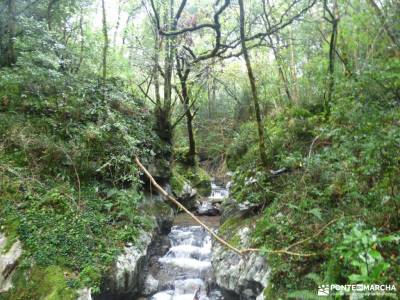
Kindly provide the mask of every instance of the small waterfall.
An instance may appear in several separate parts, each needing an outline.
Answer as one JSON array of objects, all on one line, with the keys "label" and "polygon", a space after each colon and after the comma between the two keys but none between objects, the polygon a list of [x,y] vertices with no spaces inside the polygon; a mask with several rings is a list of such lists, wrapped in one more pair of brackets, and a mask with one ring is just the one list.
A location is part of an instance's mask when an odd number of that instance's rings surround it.
[{"label": "small waterfall", "polygon": [[161,266],[161,277],[167,279],[163,285],[165,289],[152,296],[150,300],[220,300],[224,299],[219,291],[214,288],[211,261],[211,237],[201,226],[174,226],[169,235],[171,246],[167,254],[159,259]]},{"label": "small waterfall", "polygon": [[226,188],[216,185],[213,181],[212,183],[212,191],[210,197],[208,197],[210,201],[215,201],[222,200],[228,196],[229,194],[228,188],[227,190]]},{"label": "small waterfall", "polygon": [[[170,234],[168,236],[171,246],[168,252],[162,257],[158,258],[158,270],[156,275],[157,279],[160,283],[157,293],[147,300],[224,300],[221,291],[215,286],[211,260],[211,238],[208,232],[199,226],[178,225],[172,227]],[[206,211],[212,209],[225,198],[229,194],[228,189],[217,185],[213,181],[211,195],[201,205],[197,212],[202,210]]]}]

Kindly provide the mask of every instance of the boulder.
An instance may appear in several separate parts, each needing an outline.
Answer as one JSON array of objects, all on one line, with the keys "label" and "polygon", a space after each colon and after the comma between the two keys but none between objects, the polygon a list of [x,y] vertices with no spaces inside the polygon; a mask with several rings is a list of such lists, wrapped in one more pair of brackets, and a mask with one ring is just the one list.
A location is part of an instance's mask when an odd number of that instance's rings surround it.
[{"label": "boulder", "polygon": [[251,215],[256,207],[258,206],[256,204],[248,203],[250,202],[238,203],[236,200],[229,198],[223,202],[221,209],[221,224],[225,222],[228,219],[234,217],[246,217]]},{"label": "boulder", "polygon": [[[174,212],[171,205],[171,202],[163,196],[156,193],[152,194],[146,194],[142,203],[140,204],[139,209],[146,213],[148,215],[153,217],[155,221],[158,234],[162,234],[165,235],[169,233],[171,227],[174,220]],[[163,188],[170,193],[170,188],[168,184]]]},{"label": "boulder", "polygon": [[158,289],[159,285],[159,282],[150,274],[148,274],[145,281],[144,286],[142,293],[143,296],[150,296],[156,293]]},{"label": "boulder", "polygon": [[[270,271],[264,257],[259,255],[256,253],[251,253],[241,256],[225,247],[217,242],[213,242],[213,249],[212,264],[217,285],[227,293],[235,295],[242,300],[248,300],[263,299],[262,293],[268,283]],[[247,248],[250,233],[250,229],[248,227],[244,227],[239,231],[240,241],[240,247]]]},{"label": "boulder", "polygon": [[145,268],[147,261],[147,251],[153,237],[153,233],[143,232],[140,237],[138,245],[127,244],[124,249],[123,253],[118,257],[116,262],[109,272],[104,281],[100,294],[94,296],[94,300],[113,300],[134,299],[141,292],[145,279],[143,275],[143,269]]},{"label": "boulder", "polygon": [[[159,245],[160,236],[168,233],[172,224],[174,216],[172,208],[168,205],[159,197],[156,195],[153,197],[146,197],[140,209],[148,215],[153,215],[155,226],[152,231],[143,231],[140,236],[138,242],[134,245],[129,243],[125,247],[122,254],[118,256],[116,262],[105,277],[104,282],[99,295],[94,295],[94,300],[112,300],[135,299],[142,294],[150,280],[146,275],[146,269],[150,258],[155,250],[161,251]],[[167,251],[168,247],[163,247],[164,251]],[[151,284],[155,285],[154,280]],[[149,289],[147,292],[150,293]]]},{"label": "boulder", "polygon": [[196,203],[197,190],[191,186],[189,182],[185,181],[184,183],[181,191],[173,191],[178,201],[183,205],[190,210],[195,209],[197,202]]},{"label": "boulder", "polygon": [[[222,245],[219,242],[213,241],[212,256],[212,264],[217,285],[225,292],[229,299],[252,300],[263,300],[263,290],[267,287],[270,271],[265,258],[254,251],[241,256]],[[218,233],[224,239],[238,248],[243,249],[252,247],[251,240],[251,233],[253,229],[253,223],[254,215],[252,214],[253,206],[248,203],[238,203],[233,199],[228,199],[223,202],[222,207],[221,226]]]},{"label": "boulder", "polygon": [[21,241],[17,240],[13,243],[9,249],[5,249],[7,244],[7,239],[5,235],[0,232],[0,293],[7,291],[13,287],[12,282],[12,278],[16,268],[19,262],[19,259],[22,253],[22,246]]},{"label": "boulder", "polygon": [[171,174],[170,162],[164,159],[152,159],[154,160],[147,163],[146,166],[147,170],[149,171],[152,176],[158,180],[163,181],[167,180],[170,178]]},{"label": "boulder", "polygon": [[220,209],[214,204],[210,201],[204,200],[199,204],[201,205],[197,205],[196,211],[197,215],[204,216],[216,216],[220,215]]},{"label": "boulder", "polygon": [[92,288],[84,288],[82,289],[81,289],[77,291],[78,295],[78,296],[77,300],[92,300],[91,289]]}]

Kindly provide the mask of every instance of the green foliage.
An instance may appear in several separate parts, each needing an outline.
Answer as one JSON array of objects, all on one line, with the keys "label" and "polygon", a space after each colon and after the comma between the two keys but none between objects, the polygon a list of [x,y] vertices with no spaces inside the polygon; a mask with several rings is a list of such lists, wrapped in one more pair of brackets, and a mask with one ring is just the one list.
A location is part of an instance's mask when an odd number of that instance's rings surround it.
[{"label": "green foliage", "polygon": [[[263,210],[253,235],[253,243],[266,250],[280,249],[307,238],[331,220],[339,218],[339,222],[332,225],[317,238],[313,238],[293,249],[302,253],[321,253],[325,259],[286,257],[268,254],[268,261],[274,270],[271,278],[273,286],[267,293],[272,297],[284,297],[288,291],[313,291],[317,286],[298,274],[316,273],[327,283],[350,283],[395,282],[399,271],[396,261],[398,250],[393,233],[399,228],[398,215],[399,158],[398,154],[399,136],[398,124],[399,110],[393,103],[377,104],[370,99],[356,102],[352,95],[347,95],[332,107],[332,116],[328,123],[324,123],[320,117],[302,109],[293,107],[275,116],[268,121],[269,145],[268,156],[272,169],[276,170],[284,167],[288,170],[276,177],[258,166],[257,144],[245,142],[250,133],[246,130],[237,138],[229,151],[241,153],[233,161],[239,161],[235,169],[231,194],[237,201],[248,201],[259,205]],[[357,218],[365,224],[362,229],[354,225]],[[384,235],[393,240],[391,243],[381,241]],[[297,292],[289,296],[302,297]],[[241,144],[245,152],[238,152]],[[242,128],[251,127],[246,123]]]},{"label": "green foliage", "polygon": [[[339,28],[334,63],[332,99],[329,119],[324,113],[329,77],[328,71],[331,25],[322,15],[322,2],[316,1],[311,13],[305,11],[293,22],[287,20],[291,15],[301,11],[304,1],[296,1],[292,6],[284,1],[273,2],[267,9],[272,21],[279,20],[281,25],[264,47],[255,40],[248,42],[264,121],[267,166],[260,167],[257,128],[253,118],[253,104],[242,60],[231,59],[195,65],[188,81],[194,130],[199,158],[195,167],[187,167],[187,133],[183,121],[175,130],[175,162],[170,182],[174,191],[180,192],[187,180],[204,196],[210,194],[210,178],[199,165],[206,160],[216,173],[225,173],[224,162],[234,173],[231,194],[237,201],[253,203],[253,213],[258,214],[252,242],[263,250],[280,249],[302,240],[291,250],[319,255],[307,257],[268,256],[268,263],[273,269],[267,298],[312,297],[308,292],[320,283],[374,282],[397,283],[400,274],[398,241],[400,196],[399,113],[400,67],[398,44],[397,8],[395,1],[381,1],[379,8],[385,20],[367,3],[356,1],[338,1]],[[157,75],[149,57],[157,57],[168,65],[167,43],[159,43],[160,51],[154,56],[154,28],[149,20],[139,20],[131,14],[124,27],[108,17],[108,28],[115,28],[115,44],[110,41],[107,62],[107,81],[101,79],[103,38],[101,30],[88,21],[96,9],[91,1],[34,1],[28,5],[23,0],[0,2],[0,229],[8,235],[7,249],[19,237],[24,244],[25,256],[17,277],[18,285],[9,295],[9,299],[72,299],[71,289],[86,285],[98,290],[101,276],[126,242],[135,242],[141,230],[151,228],[152,222],[140,211],[166,213],[165,207],[150,208],[142,203],[141,184],[133,159],[137,154],[145,163],[170,157],[170,147],[153,133],[154,123],[149,107],[135,95],[135,84],[149,81],[148,97],[158,88],[164,89],[162,71]],[[192,54],[206,53],[215,38],[207,30],[198,35],[194,31],[172,40],[180,56],[182,43],[193,48]],[[184,26],[195,20],[200,24],[212,22],[213,7],[210,1],[187,5],[177,26]],[[247,34],[265,31],[265,24],[257,22],[265,7],[256,1],[246,7]],[[221,16],[221,41],[225,41],[227,31],[233,38],[238,32],[236,10],[232,5]],[[177,120],[184,110],[177,100],[165,103],[166,117]],[[3,68],[4,52],[12,43],[16,56],[16,64]],[[237,230],[246,220],[232,219],[219,229],[222,234]],[[136,12],[136,1],[121,1],[120,11]],[[15,3],[17,16],[10,19],[7,3]],[[168,2],[160,1],[160,16],[168,12]],[[9,37],[11,21],[15,21],[16,36]],[[316,237],[311,236],[331,221],[335,220]],[[231,243],[240,244],[238,235],[231,235]],[[164,170],[170,165],[159,163]]]},{"label": "green foliage", "polygon": [[[391,235],[384,237],[379,236],[377,233],[370,229],[363,229],[360,224],[356,224],[348,234],[344,234],[343,239],[333,250],[335,256],[340,258],[345,266],[351,266],[347,277],[350,283],[361,283],[370,284],[378,282],[386,282],[387,278],[384,274],[390,266],[390,264],[386,262],[379,249],[383,247],[383,242],[399,242],[400,238],[398,235]],[[346,273],[343,270],[342,273]]]},{"label": "green foliage", "polygon": [[80,281],[83,286],[90,286],[92,289],[93,293],[99,292],[100,291],[100,287],[99,283],[101,282],[101,274],[102,274],[101,270],[97,267],[90,265],[89,265],[82,269],[82,270],[79,274],[79,279]]},{"label": "green foliage", "polygon": [[[0,164],[1,179],[0,184],[0,226],[7,235],[10,246],[17,237],[22,241],[27,261],[36,265],[42,271],[54,267],[74,273],[84,272],[72,280],[63,277],[56,279],[75,287],[90,286],[99,291],[102,276],[115,259],[123,245],[128,242],[135,243],[141,231],[149,229],[153,223],[137,208],[142,198],[139,176],[133,160],[135,155],[150,160],[156,155],[161,157],[164,150],[152,130],[153,119],[147,108],[129,92],[125,83],[117,78],[107,81],[107,97],[104,102],[99,81],[95,74],[86,74],[62,72],[59,67],[60,62],[51,47],[34,58],[28,52],[20,56],[17,66],[12,69],[0,69],[0,147],[1,151]],[[40,299],[45,296],[49,299],[70,299],[69,294],[58,288],[51,289],[35,298],[34,287],[21,286],[10,293],[12,299]],[[22,277],[30,278],[36,274],[25,269]],[[31,27],[37,34],[44,28]],[[48,43],[56,47],[54,40],[49,37]],[[43,47],[34,43],[33,47]]]},{"label": "green foliage", "polygon": [[184,190],[183,189],[185,182],[185,178],[175,169],[177,168],[173,168],[171,175],[170,181],[171,187],[173,191],[179,194],[180,193]]}]

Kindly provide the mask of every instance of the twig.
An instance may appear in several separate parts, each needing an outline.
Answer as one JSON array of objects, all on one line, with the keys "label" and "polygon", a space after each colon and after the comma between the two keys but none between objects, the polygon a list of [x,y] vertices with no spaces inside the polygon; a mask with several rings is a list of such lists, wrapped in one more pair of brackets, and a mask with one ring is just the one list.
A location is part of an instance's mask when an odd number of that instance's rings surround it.
[{"label": "twig", "polygon": [[[338,221],[341,217],[334,219],[330,221],[319,230],[318,232],[311,236],[307,238],[294,243],[286,247],[279,250],[268,250],[264,251],[267,253],[282,254],[286,254],[294,256],[304,257],[308,257],[317,255],[317,253],[302,253],[290,251],[289,250],[294,247],[304,243],[315,238],[321,234],[324,230],[334,223]],[[242,250],[242,252],[253,252],[260,251],[260,249],[255,248],[251,249]]]},{"label": "twig", "polygon": [[243,250],[240,250],[230,244],[214,233],[215,232],[211,229],[192,213],[184,206],[173,197],[170,195],[159,185],[148,171],[141,163],[137,157],[135,157],[135,162],[139,167],[146,175],[149,179],[152,184],[160,193],[171,201],[184,211],[193,219],[200,225],[205,229],[218,241],[222,244],[240,255],[241,255]]},{"label": "twig", "polygon": [[313,239],[318,236],[328,227],[332,224],[336,222],[341,218],[339,217],[340,218],[336,218],[330,221],[325,225],[315,234],[305,239],[299,241],[285,248],[285,250],[289,250],[289,249],[294,247],[295,246],[302,244],[312,239]]},{"label": "twig", "polygon": [[313,140],[310,146],[308,154],[307,163],[308,165],[308,162],[310,159],[313,147],[315,143],[319,138],[319,136],[316,136]]},{"label": "twig", "polygon": [[[141,163],[137,157],[135,157],[135,162],[138,166],[145,174],[149,179],[152,185],[164,196],[175,204],[189,215],[193,219],[200,225],[210,233],[215,239],[223,245],[240,255],[252,252],[258,252],[262,250],[259,248],[249,248],[241,250],[233,246],[226,241],[220,237],[211,229],[199,219],[177,200],[166,192],[155,180],[145,167]],[[304,243],[318,236],[327,228],[331,225],[339,220],[341,218],[335,218],[322,227],[319,231],[310,237],[299,241],[284,248],[276,250],[266,250],[265,253],[280,254],[278,255],[284,254],[294,256],[304,257],[308,257],[317,255],[317,253],[304,253],[289,251],[292,248],[299,245]]]},{"label": "twig", "polygon": [[67,152],[66,150],[61,147],[58,148],[64,153],[71,163],[74,170],[75,176],[77,181],[78,195],[78,207],[82,206],[81,205],[81,184],[79,174],[78,174],[76,166],[74,162],[70,156]]}]

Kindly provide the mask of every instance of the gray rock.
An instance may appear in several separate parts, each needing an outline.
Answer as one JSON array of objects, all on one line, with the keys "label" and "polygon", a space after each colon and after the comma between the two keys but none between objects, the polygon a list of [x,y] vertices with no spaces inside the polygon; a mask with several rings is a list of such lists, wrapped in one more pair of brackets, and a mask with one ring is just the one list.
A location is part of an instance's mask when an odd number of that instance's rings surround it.
[{"label": "gray rock", "polygon": [[153,238],[154,233],[142,232],[137,245],[128,245],[124,248],[124,252],[118,257],[116,262],[106,277],[103,285],[101,289],[102,290],[100,295],[95,295],[94,299],[115,300],[132,298],[133,299],[141,293],[145,279],[143,275],[147,260],[148,248]]},{"label": "gray rock", "polygon": [[148,232],[143,231],[140,236],[138,241],[135,245],[127,244],[122,254],[117,258],[116,262],[107,275],[102,286],[100,295],[94,295],[94,300],[112,300],[135,299],[142,294],[144,289],[148,284],[146,276],[146,270],[150,256],[153,254],[156,242],[164,231],[169,231],[173,221],[174,214],[172,209],[158,197],[147,197],[140,208],[148,215],[154,214],[154,220],[156,225],[152,231]]},{"label": "gray rock", "polygon": [[204,216],[215,216],[220,215],[220,209],[214,204],[211,201],[203,200],[200,205],[197,205],[196,211],[197,215]]},{"label": "gray rock", "polygon": [[149,275],[147,276],[144,284],[144,288],[142,292],[142,295],[145,296],[150,296],[156,293],[158,289],[159,285],[159,283],[151,274],[147,274]]},{"label": "gray rock", "polygon": [[228,218],[237,217],[245,217],[251,215],[253,211],[257,206],[256,204],[248,203],[250,202],[238,203],[236,200],[229,198],[222,203],[221,216],[221,224],[225,222]]},{"label": "gray rock", "polygon": [[[223,246],[219,243],[214,241],[213,246],[213,251],[212,264],[217,285],[225,291],[236,294],[242,300],[248,300],[263,299],[262,292],[267,285],[270,272],[266,262],[265,258],[255,253],[251,253],[241,256]],[[240,245],[244,248],[249,246],[250,238],[250,228],[244,227],[239,232],[240,240]]]},{"label": "gray rock", "polygon": [[153,177],[159,180],[166,180],[170,178],[171,174],[171,170],[169,161],[162,159],[154,159],[154,160],[148,163],[146,167],[147,169]]},{"label": "gray rock", "polygon": [[191,186],[189,182],[185,181],[184,185],[183,186],[182,191],[173,191],[174,195],[176,196],[177,200],[187,208],[191,210],[195,208],[196,204],[196,202],[197,190]]},{"label": "gray rock", "polygon": [[0,293],[7,291],[13,287],[12,282],[12,278],[19,261],[19,259],[22,253],[22,243],[18,240],[14,242],[10,249],[9,248],[6,252],[5,247],[7,242],[7,238],[4,234],[0,233]]},{"label": "gray rock", "polygon": [[84,288],[82,289],[81,289],[77,291],[78,295],[78,296],[77,300],[92,300],[91,292],[91,288]]},{"label": "gray rock", "polygon": [[143,211],[148,215],[153,217],[157,226],[158,234],[168,234],[173,222],[174,218],[174,212],[171,206],[167,203],[171,202],[157,194],[146,194],[143,201],[140,205],[139,209]]}]

